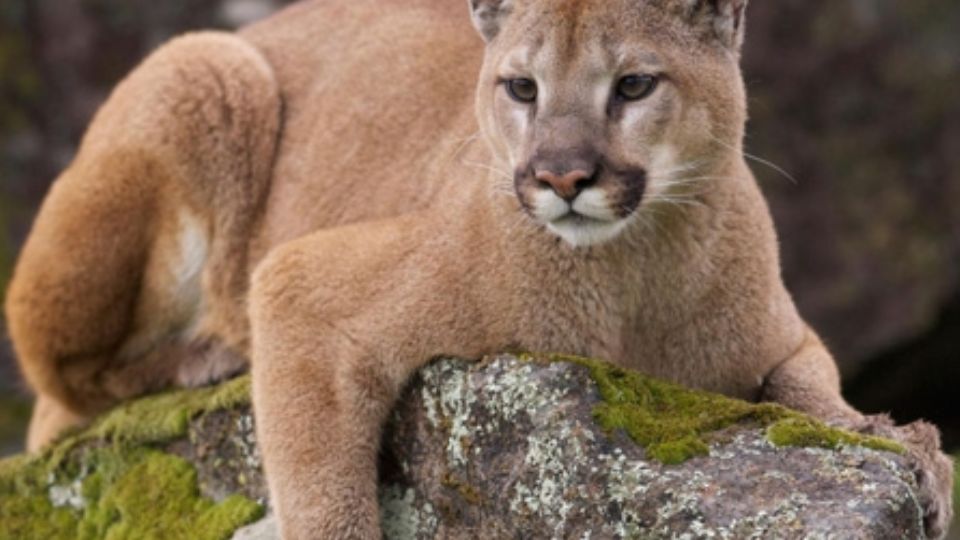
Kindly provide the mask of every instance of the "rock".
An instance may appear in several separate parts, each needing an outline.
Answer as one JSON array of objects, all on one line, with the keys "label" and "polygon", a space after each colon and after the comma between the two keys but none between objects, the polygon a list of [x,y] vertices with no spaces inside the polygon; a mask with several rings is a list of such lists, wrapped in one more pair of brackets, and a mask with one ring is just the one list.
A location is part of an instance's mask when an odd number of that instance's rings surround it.
[{"label": "rock", "polygon": [[[697,537],[742,538],[758,532],[761,536],[796,537],[826,536],[839,530],[856,531],[864,538],[921,537],[919,511],[913,497],[911,477],[898,455],[854,446],[837,449],[775,447],[758,424],[774,422],[739,410],[725,419],[724,407],[741,402],[710,397],[708,402],[694,403],[689,392],[639,379],[653,410],[664,405],[666,410],[639,420],[661,430],[662,444],[639,445],[622,432],[606,433],[603,407],[610,407],[609,397],[598,392],[597,375],[587,368],[567,363],[535,364],[500,356],[479,368],[453,363],[438,364],[422,372],[409,399],[398,411],[386,440],[388,459],[383,471],[381,502],[386,533],[393,538],[504,538],[534,536],[572,538]],[[692,443],[677,456],[670,452],[670,440],[686,441],[689,429],[710,446],[702,456]],[[697,419],[711,409],[717,416],[693,427],[682,416],[692,412]],[[659,461],[680,461],[693,457],[673,466]]]},{"label": "rock", "polygon": [[[254,500],[242,490],[227,494],[229,483],[207,483],[202,460],[191,461],[176,454],[187,440],[207,449],[201,456],[226,455],[229,443],[246,444],[243,417],[249,418],[249,380],[240,379],[212,388],[149,397],[123,405],[95,422],[89,429],[66,437],[40,456],[18,456],[0,462],[0,539],[68,538],[89,539],[189,538],[198,540],[228,538],[236,529],[263,516],[265,500]],[[241,420],[225,441],[193,439],[205,435],[201,428],[216,415]],[[248,460],[239,465],[259,470],[259,462]]]},{"label": "rock", "polygon": [[279,527],[276,516],[270,515],[253,524],[244,527],[239,530],[232,536],[231,540],[280,540]]},{"label": "rock", "polygon": [[[756,405],[683,389],[597,362],[571,358],[519,357],[503,355],[476,363],[448,360],[429,365],[412,381],[385,434],[380,494],[385,536],[396,539],[546,537],[580,538],[687,537],[739,538],[753,534],[782,537],[826,536],[841,529],[862,538],[922,538],[922,522],[913,479],[895,443],[836,430],[774,405]],[[249,404],[249,381],[243,377],[216,388],[168,393],[126,404],[36,458],[22,456],[0,462],[0,538],[67,537],[73,538],[140,537],[157,526],[170,537],[260,539],[278,538],[275,518],[260,520],[269,506]]]}]

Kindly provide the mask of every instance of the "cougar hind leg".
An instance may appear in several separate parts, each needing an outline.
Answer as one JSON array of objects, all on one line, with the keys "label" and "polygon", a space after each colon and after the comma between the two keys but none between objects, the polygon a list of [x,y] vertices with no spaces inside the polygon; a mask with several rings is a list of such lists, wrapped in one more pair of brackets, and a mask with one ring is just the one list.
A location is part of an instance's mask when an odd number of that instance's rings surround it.
[{"label": "cougar hind leg", "polygon": [[39,397],[29,439],[32,450],[44,445],[66,424],[76,425],[120,400],[174,384],[200,384],[243,368],[248,338],[244,306],[248,275],[247,245],[267,194],[280,123],[280,99],[272,70],[257,50],[234,35],[203,32],[179,38],[157,51],[121,83],[94,119],[73,164],[58,178],[42,207],[16,267],[5,305],[10,333],[23,374]]}]

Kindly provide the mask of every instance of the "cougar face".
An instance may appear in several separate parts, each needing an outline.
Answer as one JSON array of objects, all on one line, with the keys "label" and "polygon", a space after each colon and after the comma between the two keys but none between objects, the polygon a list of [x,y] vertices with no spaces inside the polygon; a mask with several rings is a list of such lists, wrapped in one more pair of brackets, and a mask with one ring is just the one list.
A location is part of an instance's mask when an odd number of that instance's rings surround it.
[{"label": "cougar face", "polygon": [[[614,240],[645,212],[654,219],[653,205],[678,200],[700,188],[721,157],[739,147],[744,119],[743,93],[736,52],[710,39],[661,2],[632,0],[589,3],[568,0],[533,7],[521,1],[511,2],[503,26],[489,41],[478,93],[478,113],[483,131],[512,180],[511,189],[528,215],[573,246],[587,246]],[[629,4],[629,18],[620,4]]]}]

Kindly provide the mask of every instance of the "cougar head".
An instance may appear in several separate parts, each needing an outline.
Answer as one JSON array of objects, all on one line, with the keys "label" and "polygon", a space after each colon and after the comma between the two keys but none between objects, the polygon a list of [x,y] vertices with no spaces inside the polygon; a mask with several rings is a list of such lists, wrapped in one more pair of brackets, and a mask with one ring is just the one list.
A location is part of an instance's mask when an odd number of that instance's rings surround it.
[{"label": "cougar head", "polygon": [[475,102],[482,134],[493,149],[498,169],[512,172],[497,181],[508,183],[529,215],[573,246],[586,246],[611,241],[625,232],[658,202],[676,200],[739,152],[745,119],[745,100],[738,59],[746,0],[468,0],[474,24],[487,44]]}]

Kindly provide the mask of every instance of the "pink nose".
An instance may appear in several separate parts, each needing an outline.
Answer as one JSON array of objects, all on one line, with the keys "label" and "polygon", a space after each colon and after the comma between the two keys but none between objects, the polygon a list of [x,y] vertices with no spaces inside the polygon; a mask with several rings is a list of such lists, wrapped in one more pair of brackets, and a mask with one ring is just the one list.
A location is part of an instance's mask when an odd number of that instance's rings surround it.
[{"label": "pink nose", "polygon": [[583,170],[573,170],[561,176],[546,170],[536,171],[535,178],[545,187],[549,187],[559,196],[565,200],[571,201],[577,197],[582,190],[589,186],[592,181],[592,174]]}]

